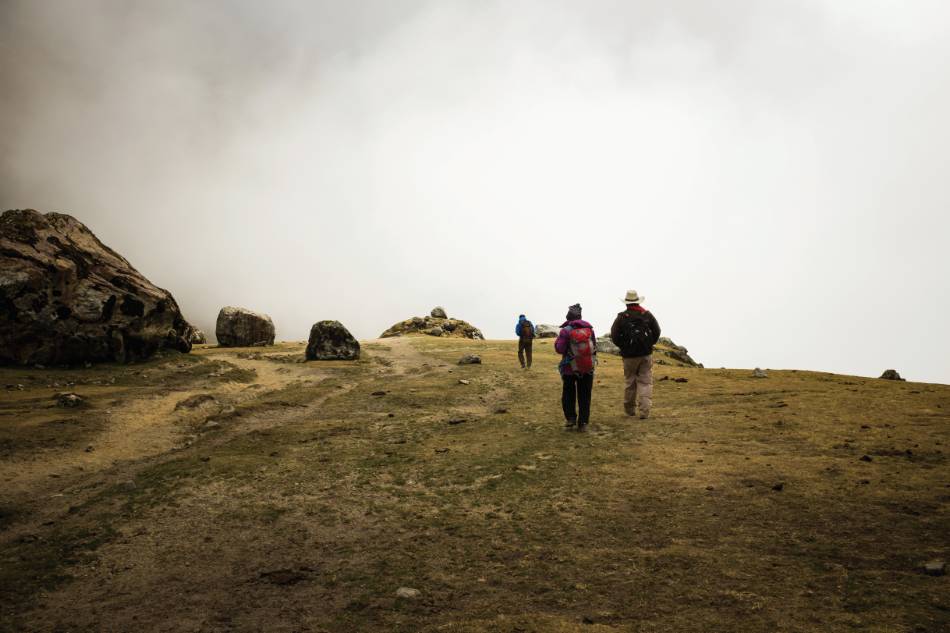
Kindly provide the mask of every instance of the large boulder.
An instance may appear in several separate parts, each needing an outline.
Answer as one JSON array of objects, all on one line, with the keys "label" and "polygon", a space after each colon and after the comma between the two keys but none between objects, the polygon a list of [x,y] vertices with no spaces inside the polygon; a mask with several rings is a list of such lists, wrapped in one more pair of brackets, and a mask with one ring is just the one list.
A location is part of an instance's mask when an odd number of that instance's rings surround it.
[{"label": "large boulder", "polygon": [[483,341],[484,337],[479,329],[461,319],[447,318],[434,315],[439,311],[444,315],[444,310],[436,307],[428,317],[413,317],[397,323],[381,334],[379,338],[387,338],[408,335],[426,335],[440,337],[465,338]]},{"label": "large boulder", "polygon": [[596,336],[596,345],[595,347],[597,352],[607,354],[620,355],[620,348],[614,343],[609,335]]},{"label": "large boulder", "polygon": [[190,340],[192,344],[207,344],[207,339],[205,334],[201,329],[194,328],[191,333]]},{"label": "large boulder", "polygon": [[435,306],[430,312],[430,316],[436,318],[440,318],[445,319],[447,318],[447,314],[444,308],[440,306]]},{"label": "large boulder", "polygon": [[331,320],[317,322],[312,326],[306,351],[306,359],[311,360],[357,360],[360,355],[360,344],[340,322]]},{"label": "large boulder", "polygon": [[558,326],[545,324],[540,324],[535,327],[535,334],[537,338],[555,338],[559,335],[560,329]]},{"label": "large boulder", "polygon": [[269,315],[254,312],[243,308],[228,306],[221,309],[217,318],[216,327],[216,335],[219,345],[223,347],[244,347],[273,345],[275,337],[275,327]]},{"label": "large boulder", "polygon": [[123,257],[102,243],[83,223],[68,215],[57,213],[42,213],[29,209],[5,211],[0,217],[0,362],[19,364],[76,364],[90,362],[128,362],[146,359],[160,350],[190,351],[193,328],[183,317],[175,300],[169,292],[157,287],[140,273]]}]

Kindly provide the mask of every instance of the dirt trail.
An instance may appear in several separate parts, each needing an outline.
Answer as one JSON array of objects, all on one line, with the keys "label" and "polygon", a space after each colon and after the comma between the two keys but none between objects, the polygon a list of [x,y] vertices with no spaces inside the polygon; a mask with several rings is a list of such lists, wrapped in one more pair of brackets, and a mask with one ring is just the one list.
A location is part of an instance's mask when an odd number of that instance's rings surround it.
[{"label": "dirt trail", "polygon": [[412,337],[393,337],[368,341],[364,344],[372,353],[382,360],[384,366],[375,371],[377,375],[385,374],[397,376],[404,376],[410,373],[417,372],[421,369],[446,369],[451,366],[417,350],[412,342]]},{"label": "dirt trail", "polygon": [[299,380],[316,384],[326,377],[327,373],[292,363],[279,364],[268,360],[241,358],[234,353],[211,349],[197,354],[216,361],[221,361],[240,369],[250,370],[255,373],[255,382],[251,385],[235,381],[213,385],[201,380],[191,388],[158,395],[133,397],[101,413],[106,418],[103,431],[80,446],[44,450],[31,454],[28,458],[0,462],[0,479],[11,496],[28,495],[63,496],[61,480],[68,481],[78,476],[85,478],[123,463],[132,462],[163,454],[181,447],[194,438],[191,427],[197,413],[174,409],[179,402],[197,394],[212,394],[221,405],[234,406]]}]

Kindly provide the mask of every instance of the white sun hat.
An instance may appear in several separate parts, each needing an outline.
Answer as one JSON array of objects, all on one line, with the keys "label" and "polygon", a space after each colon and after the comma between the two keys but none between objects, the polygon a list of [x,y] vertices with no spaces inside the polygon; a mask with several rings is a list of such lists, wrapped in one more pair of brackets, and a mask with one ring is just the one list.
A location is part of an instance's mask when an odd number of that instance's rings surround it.
[{"label": "white sun hat", "polygon": [[636,290],[628,290],[625,297],[624,302],[626,304],[639,304],[644,301],[645,297],[639,295]]}]

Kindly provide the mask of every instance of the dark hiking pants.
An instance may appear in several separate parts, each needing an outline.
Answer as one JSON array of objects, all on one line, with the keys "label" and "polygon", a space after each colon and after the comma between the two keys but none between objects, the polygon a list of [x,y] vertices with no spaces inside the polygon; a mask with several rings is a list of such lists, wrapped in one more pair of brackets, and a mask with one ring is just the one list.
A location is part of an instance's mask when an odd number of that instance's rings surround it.
[{"label": "dark hiking pants", "polygon": [[[575,421],[581,425],[586,425],[589,421],[592,390],[595,375],[591,374],[562,376],[562,406],[566,421]],[[577,411],[575,411],[575,400],[577,405]]]},{"label": "dark hiking pants", "polygon": [[532,363],[532,349],[533,339],[519,339],[518,350],[518,359],[523,369],[526,366],[530,368]]}]

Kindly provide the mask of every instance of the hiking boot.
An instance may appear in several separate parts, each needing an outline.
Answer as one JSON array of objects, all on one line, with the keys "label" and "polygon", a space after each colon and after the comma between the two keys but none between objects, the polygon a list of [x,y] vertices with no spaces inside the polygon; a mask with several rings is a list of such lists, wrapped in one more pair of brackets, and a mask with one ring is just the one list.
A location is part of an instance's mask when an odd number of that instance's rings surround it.
[{"label": "hiking boot", "polygon": [[625,414],[632,417],[636,415],[636,413],[635,409],[625,408]]},{"label": "hiking boot", "polygon": [[644,420],[648,419],[651,412],[647,411],[641,411],[639,415],[639,419]]},{"label": "hiking boot", "polygon": [[588,423],[578,424],[577,431],[580,433],[584,433],[587,431]]},{"label": "hiking boot", "polygon": [[574,428],[576,424],[576,420],[572,420],[568,419],[565,423],[565,428],[566,430],[570,430]]}]

